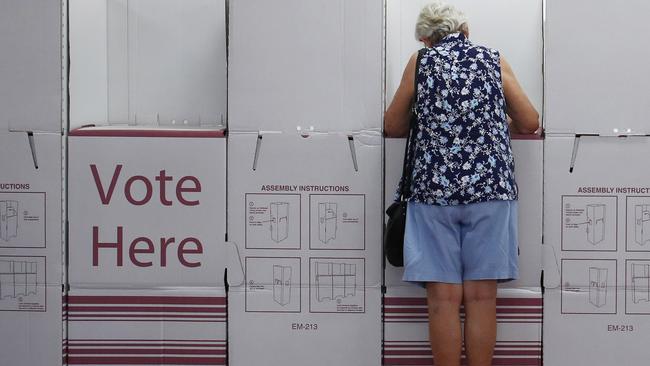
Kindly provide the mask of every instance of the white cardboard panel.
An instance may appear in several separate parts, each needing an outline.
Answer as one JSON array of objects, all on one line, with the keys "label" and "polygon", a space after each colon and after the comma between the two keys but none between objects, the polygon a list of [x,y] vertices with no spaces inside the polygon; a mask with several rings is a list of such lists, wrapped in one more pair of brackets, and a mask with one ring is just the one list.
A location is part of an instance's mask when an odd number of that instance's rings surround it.
[{"label": "white cardboard panel", "polygon": [[71,129],[90,123],[126,123],[142,125],[181,123],[193,125],[217,124],[226,123],[226,41],[225,0],[75,0],[70,2],[71,56]]},{"label": "white cardboard panel", "polygon": [[[203,289],[186,287],[177,289],[159,290],[134,290],[126,289],[104,290],[94,289],[80,290],[72,289],[68,296],[68,338],[66,345],[69,352],[67,357],[70,364],[86,365],[107,364],[123,365],[130,364],[152,365],[179,364],[226,365],[227,340],[226,335],[226,295],[224,289]],[[133,352],[135,348],[139,353]]]},{"label": "white cardboard panel", "polygon": [[[381,359],[381,234],[382,230],[381,193],[381,136],[377,134],[356,134],[351,142],[345,134],[316,134],[306,138],[293,134],[265,134],[260,141],[258,134],[230,134],[229,139],[229,240],[237,244],[245,272],[245,281],[231,282],[229,304],[230,361],[232,365],[272,364],[277,365],[292,365],[297,358],[308,357],[313,365],[346,364],[353,360],[364,365],[378,365]],[[259,352],[249,352],[253,347]]]},{"label": "white cardboard panel", "polygon": [[[493,364],[534,365],[541,365],[542,347],[542,295],[540,289],[511,288],[513,289],[500,289],[497,296],[497,339]],[[428,312],[425,293],[423,288],[414,287],[388,287],[384,300],[385,307],[384,324],[385,329],[384,346],[384,365],[388,366],[409,364],[426,365],[431,363],[432,359],[428,333]],[[464,321],[464,310],[460,318]]]},{"label": "white cardboard panel", "polygon": [[[543,102],[543,74],[542,70],[543,58],[542,19],[543,15],[542,0],[490,0],[486,1],[466,0],[449,0],[449,3],[455,5],[466,14],[469,20],[470,38],[472,42],[499,50],[511,65],[520,83],[533,104],[541,114]],[[424,46],[415,37],[415,24],[421,8],[430,2],[426,0],[387,0],[387,32],[386,55],[387,60],[386,91],[387,102],[391,100],[399,84],[405,67],[411,55]]]},{"label": "white cardboard panel", "polygon": [[5,0],[0,3],[0,48],[2,52],[2,61],[0,68],[0,131],[25,131],[60,132],[62,128],[62,79],[63,75],[61,34],[62,30],[62,1],[38,0]]},{"label": "white cardboard panel", "polygon": [[[512,146],[516,166],[515,170],[516,178],[519,189],[519,205],[518,228],[520,253],[519,258],[519,264],[520,276],[518,280],[503,284],[500,287],[517,288],[521,287],[532,288],[539,288],[542,262],[541,258],[542,226],[542,190],[543,140],[512,139]],[[385,146],[386,151],[385,166],[385,204],[387,208],[394,200],[395,190],[402,173],[402,169],[405,139],[386,139]],[[407,285],[401,281],[403,272],[402,268],[396,268],[387,263],[385,273],[387,286],[396,286]]]},{"label": "white cardboard panel", "polygon": [[380,0],[314,0],[310,1],[294,0],[234,0],[229,3],[230,8],[229,73],[229,124],[231,131],[271,130],[293,132],[299,126],[306,128],[312,126],[318,131],[356,131],[366,129],[378,129],[382,127],[383,17],[384,2]]},{"label": "white cardboard panel", "polygon": [[[16,366],[51,366],[62,365],[63,353],[62,349],[64,325],[62,318],[62,289],[60,283],[51,285],[39,285],[34,288],[35,295],[26,296],[25,299],[41,296],[47,299],[46,306],[41,307],[40,301],[36,301],[34,305],[30,305],[32,310],[6,311],[6,303],[12,301],[11,297],[0,296],[0,348],[0,364]],[[2,281],[3,289],[6,282]]]},{"label": "white cardboard panel", "polygon": [[[650,105],[647,95],[647,87],[650,77],[646,61],[650,55],[649,49],[638,45],[647,44],[646,36],[650,31],[650,25],[645,19],[650,10],[650,2],[639,0],[626,1],[624,6],[613,6],[605,0],[595,1],[580,0],[576,1],[547,1],[546,11],[545,44],[546,127],[548,133],[595,133],[611,135],[626,134],[649,134],[648,120]],[[608,31],[596,34],[592,30],[604,28]],[[611,26],[616,24],[625,24],[629,26]]]},{"label": "white cardboard panel", "polygon": [[[20,267],[23,262],[36,263],[37,281],[39,285],[48,284],[60,286],[62,282],[62,219],[61,136],[60,134],[35,134],[30,138],[26,132],[0,133],[0,168],[2,172],[0,184],[0,261],[16,261]],[[41,304],[45,299],[39,297],[34,303]],[[25,297],[25,303],[31,302]]]},{"label": "white cardboard panel", "polygon": [[[133,137],[110,136],[111,132],[124,135],[125,131],[97,128],[72,131],[69,140],[69,171],[70,283],[75,288],[134,287],[197,286],[214,287],[223,286],[223,274],[228,261],[225,240],[226,139],[217,137],[146,137],[152,130],[125,130],[137,134]],[[106,136],[77,136],[82,133],[98,133]],[[115,244],[122,237],[121,256]]]},{"label": "white cardboard panel", "polygon": [[[650,250],[645,239],[646,206],[650,201],[647,171],[638,168],[646,165],[646,157],[650,151],[650,139],[642,137],[626,138],[582,137],[577,140],[573,137],[550,137],[545,140],[545,148],[544,237],[553,254],[545,265],[545,278],[547,290],[545,298],[545,365],[564,365],[578,362],[594,365],[610,365],[615,362],[634,364],[643,355],[644,343],[640,340],[648,338],[650,303],[647,269],[650,269]],[[570,173],[571,159],[575,153],[575,162]],[[595,349],[591,344],[600,344]]]}]

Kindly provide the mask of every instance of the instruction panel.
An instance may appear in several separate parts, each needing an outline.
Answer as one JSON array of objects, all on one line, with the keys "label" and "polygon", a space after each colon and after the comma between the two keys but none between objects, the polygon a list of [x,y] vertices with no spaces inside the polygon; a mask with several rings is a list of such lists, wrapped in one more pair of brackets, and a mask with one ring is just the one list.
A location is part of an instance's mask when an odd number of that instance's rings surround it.
[{"label": "instruction panel", "polygon": [[313,194],[309,196],[310,208],[310,249],[364,250],[365,246],[365,195],[317,195]]},{"label": "instruction panel", "polygon": [[300,195],[296,194],[246,194],[246,248],[255,249],[300,249],[301,218]]},{"label": "instruction panel", "polygon": [[626,201],[626,250],[630,252],[646,252],[650,253],[650,197],[646,196],[627,196]]},{"label": "instruction panel", "polygon": [[246,285],[246,312],[275,312],[292,313],[301,311],[301,291],[300,280],[301,276],[300,265],[300,258],[256,257],[247,257],[245,261]]},{"label": "instruction panel", "polygon": [[566,259],[562,259],[562,294],[561,305],[563,314],[616,314],[617,310],[616,298],[617,270],[617,260]]},{"label": "instruction panel", "polygon": [[35,193],[0,192],[0,248],[4,247],[11,248],[44,248],[46,244],[45,238],[46,222],[45,208],[46,194],[41,192]]},{"label": "instruction panel", "polygon": [[618,209],[616,196],[562,196],[562,251],[617,251],[617,219]]},{"label": "instruction panel", "polygon": [[310,258],[310,311],[314,313],[365,313],[365,260],[361,258]]},{"label": "instruction panel", "polygon": [[45,257],[41,257],[27,256],[23,257],[15,256],[0,256],[0,311],[23,311],[42,312],[46,311],[46,300]]}]

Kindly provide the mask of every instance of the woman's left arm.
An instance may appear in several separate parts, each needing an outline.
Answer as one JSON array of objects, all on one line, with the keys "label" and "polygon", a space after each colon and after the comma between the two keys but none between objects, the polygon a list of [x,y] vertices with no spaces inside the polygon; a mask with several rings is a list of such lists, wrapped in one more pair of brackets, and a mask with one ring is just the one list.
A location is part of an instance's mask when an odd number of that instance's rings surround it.
[{"label": "woman's left arm", "polygon": [[384,132],[387,137],[406,137],[409,131],[409,126],[411,109],[415,94],[415,76],[417,57],[418,53],[416,52],[411,57],[404,71],[400,84],[390,105],[385,113],[384,120]]}]

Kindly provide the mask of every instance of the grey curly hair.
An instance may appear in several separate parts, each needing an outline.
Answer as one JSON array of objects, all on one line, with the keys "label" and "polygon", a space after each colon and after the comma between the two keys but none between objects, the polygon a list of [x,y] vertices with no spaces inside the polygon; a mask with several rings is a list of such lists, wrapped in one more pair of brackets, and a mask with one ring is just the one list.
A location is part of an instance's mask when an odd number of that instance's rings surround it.
[{"label": "grey curly hair", "polygon": [[415,34],[416,40],[421,41],[425,39],[429,40],[434,44],[438,42],[448,35],[454,33],[468,30],[467,22],[467,18],[463,12],[441,0],[436,0],[423,7],[418,17],[415,29]]}]

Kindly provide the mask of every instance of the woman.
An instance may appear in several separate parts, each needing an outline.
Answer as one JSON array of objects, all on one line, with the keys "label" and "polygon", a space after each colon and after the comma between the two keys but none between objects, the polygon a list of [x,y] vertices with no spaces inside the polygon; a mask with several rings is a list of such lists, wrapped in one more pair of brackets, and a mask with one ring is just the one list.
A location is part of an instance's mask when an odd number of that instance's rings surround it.
[{"label": "woman", "polygon": [[390,137],[405,137],[409,131],[410,114],[413,110],[416,115],[409,156],[413,164],[408,204],[404,254],[404,280],[425,284],[428,299],[430,341],[436,366],[460,366],[462,342],[459,309],[463,303],[466,314],[464,338],[469,366],[487,366],[491,364],[496,337],[496,304],[497,282],[512,280],[518,277],[517,252],[517,188],[514,178],[514,161],[511,150],[509,133],[532,134],[539,128],[538,114],[519,85],[510,66],[496,50],[472,44],[468,39],[469,33],[466,17],[457,9],[440,1],[436,1],[422,9],[416,25],[416,37],[427,46],[411,57],[404,72],[401,83],[385,115],[385,132]]}]

